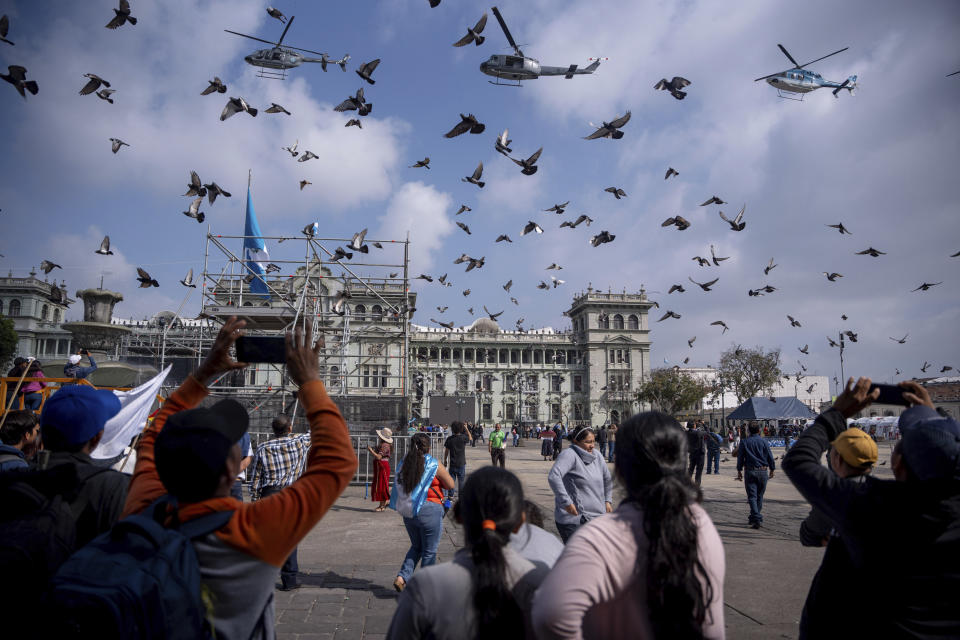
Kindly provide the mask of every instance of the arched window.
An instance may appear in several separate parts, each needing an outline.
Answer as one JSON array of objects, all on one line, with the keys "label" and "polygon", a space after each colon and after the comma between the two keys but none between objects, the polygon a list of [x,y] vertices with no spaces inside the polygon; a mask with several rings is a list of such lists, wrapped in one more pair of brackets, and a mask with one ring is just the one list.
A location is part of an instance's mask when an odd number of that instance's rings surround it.
[{"label": "arched window", "polygon": [[631,330],[639,330],[639,324],[638,317],[632,314],[628,317],[627,324],[627,328]]},{"label": "arched window", "polygon": [[10,301],[9,306],[9,311],[8,315],[11,317],[16,317],[20,316],[21,304],[19,300],[14,299]]},{"label": "arched window", "polygon": [[365,305],[357,304],[354,309],[354,315],[359,317],[363,317],[366,313],[366,309]]},{"label": "arched window", "polygon": [[330,386],[337,386],[339,379],[339,366],[331,366],[330,371],[329,382]]},{"label": "arched window", "polygon": [[41,308],[41,319],[42,321],[46,321],[48,319],[49,311],[48,305],[44,304]]},{"label": "arched window", "polygon": [[624,320],[622,315],[616,314],[613,318],[613,328],[616,330],[624,330]]},{"label": "arched window", "polygon": [[598,325],[600,329],[609,329],[609,315],[603,314],[598,317]]},{"label": "arched window", "polygon": [[379,320],[378,321],[383,319],[383,310],[381,306],[377,304],[371,308],[371,312],[375,320]]},{"label": "arched window", "polygon": [[54,317],[53,315],[54,322],[60,322],[62,317],[60,309],[55,309],[54,312]]}]

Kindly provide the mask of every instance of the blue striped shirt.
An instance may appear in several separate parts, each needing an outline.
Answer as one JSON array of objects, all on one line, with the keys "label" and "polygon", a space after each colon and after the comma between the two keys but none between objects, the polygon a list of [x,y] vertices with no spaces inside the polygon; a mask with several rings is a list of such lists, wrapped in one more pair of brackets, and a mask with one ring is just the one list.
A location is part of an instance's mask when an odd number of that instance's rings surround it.
[{"label": "blue striped shirt", "polygon": [[286,487],[290,485],[302,474],[311,442],[310,433],[296,435],[287,435],[269,440],[258,447],[251,466],[251,495],[254,500],[259,499],[263,487]]}]

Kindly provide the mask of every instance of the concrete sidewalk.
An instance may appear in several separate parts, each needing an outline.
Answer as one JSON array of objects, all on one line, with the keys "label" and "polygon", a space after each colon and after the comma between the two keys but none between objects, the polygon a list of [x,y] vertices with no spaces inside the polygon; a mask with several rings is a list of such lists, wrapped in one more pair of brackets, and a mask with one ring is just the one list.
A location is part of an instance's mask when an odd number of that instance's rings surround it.
[{"label": "concrete sidewalk", "polygon": [[[399,595],[391,587],[409,544],[401,517],[393,511],[374,513],[375,503],[364,497],[364,487],[350,487],[298,549],[303,587],[295,592],[276,592],[277,630],[280,640],[299,639],[377,639],[385,636]],[[735,461],[729,458],[721,464],[720,475],[703,475],[704,505],[722,537],[726,553],[726,579],[724,587],[727,636],[731,638],[796,638],[800,614],[810,583],[822,558],[822,550],[801,547],[797,529],[810,508],[779,471],[768,485],[764,506],[764,528],[755,531],[747,525],[748,508],[742,483],[736,481]],[[551,462],[544,462],[539,455],[539,441],[532,440],[517,448],[507,446],[506,467],[520,477],[527,498],[539,504],[545,515],[545,527],[554,534],[553,495],[546,481]],[[446,518],[437,561],[447,561],[462,544],[461,530]],[[486,447],[467,448],[467,472],[490,462]],[[878,477],[891,477],[887,466],[878,467]],[[889,457],[889,448],[881,445],[881,461]],[[783,452],[775,449],[775,458]]]}]

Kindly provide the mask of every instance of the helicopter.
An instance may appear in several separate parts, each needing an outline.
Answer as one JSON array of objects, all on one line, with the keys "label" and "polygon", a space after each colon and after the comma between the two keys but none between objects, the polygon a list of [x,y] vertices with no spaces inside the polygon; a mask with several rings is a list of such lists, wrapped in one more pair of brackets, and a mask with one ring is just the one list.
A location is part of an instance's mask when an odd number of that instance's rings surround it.
[{"label": "helicopter", "polygon": [[[847,89],[852,96],[857,86],[857,75],[852,75],[841,83],[824,80],[820,74],[805,69],[804,67],[847,50],[849,46],[802,65],[795,60],[782,44],[777,45],[784,54],[795,66],[790,69],[755,79],[755,82],[763,80],[778,90],[778,97],[802,101],[804,94],[820,88],[832,88],[834,97],[838,97],[840,89]],[[800,94],[801,98],[795,98],[783,93],[794,94]]]},{"label": "helicopter", "polygon": [[[600,59],[590,59],[595,61],[584,69],[578,69],[576,64],[572,64],[567,67],[543,66],[536,59],[525,56],[512,37],[497,7],[493,6],[492,10],[511,47],[516,55],[493,55],[480,65],[481,72],[496,78],[497,82],[489,81],[491,84],[509,86],[521,86],[521,80],[534,80],[541,76],[563,76],[567,79],[572,79],[574,75],[591,74],[600,66]],[[500,81],[504,79],[517,81],[515,85],[511,82],[505,83]]]},{"label": "helicopter", "polygon": [[[255,37],[225,29],[229,33],[272,45],[272,49],[261,49],[243,58],[249,64],[259,68],[258,77],[277,79],[285,79],[287,70],[300,66],[303,62],[320,63],[325,71],[328,63],[338,64],[345,72],[346,62],[351,56],[346,55],[340,60],[329,59],[328,54],[291,46],[282,46],[283,40],[295,17],[291,15],[278,41],[275,43]],[[299,51],[319,55],[321,58],[313,58],[302,55]]]}]

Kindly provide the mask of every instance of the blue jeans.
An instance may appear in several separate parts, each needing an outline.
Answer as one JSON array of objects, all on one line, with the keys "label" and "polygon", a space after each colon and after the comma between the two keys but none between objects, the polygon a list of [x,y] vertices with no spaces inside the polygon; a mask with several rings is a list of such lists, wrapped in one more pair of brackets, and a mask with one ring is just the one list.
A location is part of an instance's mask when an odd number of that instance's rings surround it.
[{"label": "blue jeans", "polygon": [[[281,582],[283,587],[288,588],[298,584],[298,575],[299,571],[298,562],[298,551],[296,546],[294,548],[283,564],[280,571]],[[262,487],[261,494],[262,499],[282,491],[283,487],[273,486]],[[237,480],[234,486],[238,485],[240,480]]]},{"label": "blue jeans", "polygon": [[557,529],[560,534],[563,543],[566,544],[569,539],[576,531],[580,526],[578,523],[564,524],[556,522]]},{"label": "blue jeans", "polygon": [[37,392],[23,394],[24,406],[25,410],[30,410],[35,411],[40,409],[43,397],[41,393]]},{"label": "blue jeans", "polygon": [[750,510],[749,523],[763,523],[763,518],[761,512],[763,504],[763,497],[769,475],[769,471],[764,469],[748,469],[744,471],[744,484],[748,499]]},{"label": "blue jeans", "polygon": [[715,450],[715,451],[708,449],[707,453],[706,472],[709,476],[712,468],[714,474],[719,474],[719,456],[720,452],[719,449]]},{"label": "blue jeans", "polygon": [[606,455],[607,443],[605,442],[599,444],[599,449],[602,457],[606,458]]},{"label": "blue jeans", "polygon": [[612,441],[607,443],[608,451],[608,462],[614,462],[615,442],[616,441]]},{"label": "blue jeans", "polygon": [[448,467],[448,470],[455,482],[455,489],[446,490],[446,497],[451,498],[458,493],[462,491],[462,484],[465,478],[465,464],[457,467]]},{"label": "blue jeans", "polygon": [[419,560],[421,568],[435,564],[438,545],[443,531],[442,520],[444,513],[441,505],[431,502],[424,502],[418,514],[412,518],[403,517],[403,522],[411,542],[411,546],[406,555],[398,574],[404,581],[408,582]]},{"label": "blue jeans", "polygon": [[241,502],[243,502],[242,482],[238,477],[235,481],[231,488],[230,493],[231,497],[235,498]]}]

